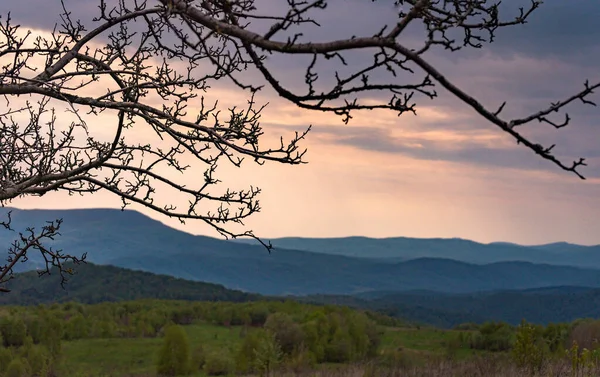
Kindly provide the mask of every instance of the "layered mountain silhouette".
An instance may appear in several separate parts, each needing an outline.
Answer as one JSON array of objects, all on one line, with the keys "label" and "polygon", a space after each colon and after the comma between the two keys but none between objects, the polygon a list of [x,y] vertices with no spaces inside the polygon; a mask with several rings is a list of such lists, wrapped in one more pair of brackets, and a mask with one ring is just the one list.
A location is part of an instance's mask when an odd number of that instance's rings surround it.
[{"label": "layered mountain silhouette", "polygon": [[[600,287],[600,260],[598,248],[565,244],[530,247],[506,244],[480,244],[470,241],[450,239],[425,240],[401,238],[378,240],[362,238],[328,239],[299,239],[287,245],[293,249],[285,249],[279,239],[274,241],[276,248],[270,255],[262,246],[193,235],[168,227],[137,212],[106,209],[63,210],[13,210],[13,227],[19,231],[28,226],[41,227],[45,221],[62,217],[61,235],[51,245],[72,254],[87,253],[88,261],[103,265],[110,265],[172,276],[189,280],[221,284],[228,288],[271,295],[340,294],[344,295],[423,290],[450,293],[468,293],[497,290],[513,290],[557,286]],[[8,245],[16,235],[12,232],[0,230],[0,243]],[[34,269],[42,261],[33,253],[30,262],[23,264],[23,268]]]},{"label": "layered mountain silhouette", "polygon": [[[271,243],[277,248],[291,249],[362,258],[375,259],[392,263],[405,260],[427,257],[432,258],[447,258],[475,264],[485,264],[506,261],[522,261],[546,264],[600,268],[600,245],[590,246],[577,245],[563,242],[533,246],[525,246],[504,242],[485,244],[459,238],[445,239],[436,238],[430,239],[421,239],[401,237],[385,238],[352,237],[334,238],[310,238],[288,237],[271,239]],[[251,239],[244,239],[236,241],[253,244],[257,241]]]}]

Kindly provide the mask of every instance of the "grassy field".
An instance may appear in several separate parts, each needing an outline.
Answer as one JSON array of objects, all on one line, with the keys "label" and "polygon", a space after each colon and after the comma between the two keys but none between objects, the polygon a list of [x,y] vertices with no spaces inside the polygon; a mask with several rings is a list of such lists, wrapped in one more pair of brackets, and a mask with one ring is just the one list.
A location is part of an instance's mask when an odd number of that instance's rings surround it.
[{"label": "grassy field", "polygon": [[[60,371],[62,376],[140,376],[155,375],[155,362],[157,354],[162,342],[162,338],[133,338],[127,339],[118,338],[114,339],[86,339],[63,342],[63,355]],[[415,362],[423,356],[432,355],[443,355],[446,349],[446,345],[455,335],[456,331],[448,331],[433,329],[419,329],[385,328],[380,349],[382,353],[401,352]],[[242,327],[223,327],[203,323],[184,326],[192,351],[198,346],[202,346],[208,352],[228,352],[234,355],[242,341]],[[466,350],[460,350],[460,355],[465,356],[473,352]],[[323,365],[322,368],[335,369],[335,365]],[[202,376],[198,373],[193,376]]]},{"label": "grassy field", "polygon": [[[156,356],[162,343],[162,338],[117,338],[113,339],[85,339],[63,342],[63,358],[61,364],[61,372],[66,375],[92,374],[121,376],[136,375],[154,375]],[[188,337],[192,351],[199,345],[209,352],[235,352],[240,345],[242,338],[240,337],[241,327],[233,327],[229,328],[207,324],[197,324],[184,327]]]}]

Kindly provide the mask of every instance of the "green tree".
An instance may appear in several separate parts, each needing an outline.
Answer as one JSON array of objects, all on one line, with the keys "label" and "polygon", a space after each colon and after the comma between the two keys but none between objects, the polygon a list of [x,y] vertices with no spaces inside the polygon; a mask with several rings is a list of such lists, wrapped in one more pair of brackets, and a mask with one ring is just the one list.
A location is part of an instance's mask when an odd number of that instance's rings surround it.
[{"label": "green tree", "polygon": [[43,336],[43,324],[41,320],[37,314],[32,316],[28,316],[25,320],[26,327],[27,329],[27,333],[32,339],[35,344],[40,343]]},{"label": "green tree", "polygon": [[548,345],[550,352],[556,353],[562,351],[564,352],[567,339],[569,335],[569,325],[562,323],[557,324],[551,323],[546,326],[543,335],[544,339]]},{"label": "green tree", "polygon": [[470,348],[496,352],[506,351],[510,350],[513,339],[514,331],[512,327],[506,323],[489,321],[481,325],[478,332],[471,337],[471,341]]},{"label": "green tree", "polygon": [[60,356],[62,351],[62,347],[61,340],[63,336],[63,326],[61,322],[58,317],[61,314],[53,313],[49,313],[44,316],[43,323],[44,323],[42,336],[40,344],[44,345],[48,350],[53,361],[57,361]]},{"label": "green tree", "polygon": [[228,352],[222,352],[212,352],[207,354],[203,368],[205,373],[210,376],[217,376],[228,375],[234,372],[235,366],[231,356]]},{"label": "green tree", "polygon": [[325,350],[325,360],[329,362],[343,363],[352,360],[352,339],[350,335],[347,330],[341,327],[338,327],[332,338],[330,342],[327,346]]},{"label": "green tree", "polygon": [[262,337],[254,350],[254,359],[253,363],[256,371],[260,374],[261,377],[270,377],[272,372],[276,366],[280,363],[283,353],[280,346],[272,333],[266,331],[266,336]]},{"label": "green tree", "polygon": [[277,312],[277,313],[270,314],[265,323],[264,328],[274,336],[284,355],[290,355],[304,343],[304,334],[300,325],[294,322],[293,318],[288,313]]},{"label": "green tree", "polygon": [[244,338],[242,343],[235,357],[235,368],[238,372],[243,373],[251,373],[256,371],[255,366],[253,362],[254,358],[255,349],[257,349],[262,339],[262,338],[266,336],[266,332],[261,329],[253,331],[249,331]]},{"label": "green tree", "polygon": [[8,316],[3,318],[0,322],[0,333],[1,333],[4,346],[7,347],[13,346],[18,347],[23,345],[25,341],[27,334],[27,330],[26,325],[24,321],[18,317],[10,317]]},{"label": "green tree", "polygon": [[5,377],[29,377],[29,366],[27,360],[22,358],[14,358],[9,364],[4,374]]},{"label": "green tree", "polygon": [[2,376],[2,371],[6,371],[13,358],[11,351],[9,348],[0,347],[0,376]]},{"label": "green tree", "polygon": [[513,359],[518,366],[526,369],[531,376],[540,372],[548,350],[547,346],[543,340],[542,333],[539,329],[523,320],[518,327],[515,336],[515,340],[511,352]]},{"label": "green tree", "polygon": [[51,364],[51,358],[48,352],[44,346],[36,345],[29,348],[25,356],[29,364],[30,368],[31,375],[35,377],[43,377],[47,376],[50,370]]},{"label": "green tree", "polygon": [[84,338],[88,338],[88,326],[84,317],[81,313],[78,312],[70,318],[66,324],[64,333],[65,339],[71,340]]},{"label": "green tree", "polygon": [[159,351],[157,366],[157,374],[164,376],[175,376],[184,375],[190,371],[190,346],[186,335],[182,327],[178,325],[170,325],[165,330],[163,343]]}]

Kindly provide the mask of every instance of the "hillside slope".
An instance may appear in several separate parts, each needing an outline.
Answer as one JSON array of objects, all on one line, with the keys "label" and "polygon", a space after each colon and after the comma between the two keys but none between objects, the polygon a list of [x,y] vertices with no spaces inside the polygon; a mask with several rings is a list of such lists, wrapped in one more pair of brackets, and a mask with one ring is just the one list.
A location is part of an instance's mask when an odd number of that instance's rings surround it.
[{"label": "hillside slope", "polygon": [[[566,285],[600,287],[600,272],[596,270],[522,262],[503,262],[481,265],[440,258],[422,258],[399,262],[394,262],[296,250],[278,249],[270,254],[260,246],[191,235],[168,227],[137,212],[105,209],[87,210],[18,210],[14,212],[15,227],[18,229],[27,225],[41,225],[47,219],[64,218],[61,234],[53,245],[73,254],[88,253],[88,261],[98,264],[106,264],[200,281],[222,284],[229,288],[271,295],[342,294],[354,294],[372,291],[389,291],[428,290],[455,293],[463,293],[505,289],[522,289]],[[10,243],[10,232],[0,231],[0,242]],[[31,260],[40,262],[38,255],[32,253]],[[23,265],[35,268],[35,263],[28,263]]]},{"label": "hillside slope", "polygon": [[112,266],[101,266],[88,263],[75,266],[75,274],[69,277],[64,290],[60,284],[60,277],[54,269],[53,274],[40,277],[33,271],[15,274],[13,279],[5,286],[13,290],[9,293],[0,294],[0,305],[24,305],[73,301],[84,303],[94,303],[110,301],[120,301],[142,299],[163,299],[205,301],[223,301],[238,302],[249,301],[259,299],[259,295],[242,292],[228,289],[220,285],[189,281],[164,275],[159,275],[146,272],[128,270]]},{"label": "hillside slope", "polygon": [[[523,317],[531,322],[542,324],[553,322],[569,322],[579,318],[591,317],[600,318],[600,289],[569,286],[559,286],[540,289],[484,292],[473,294],[453,294],[425,291],[416,291],[397,293],[374,292],[375,299],[336,295],[290,296],[289,299],[313,303],[341,305],[378,311],[384,314],[394,316],[408,322],[426,324],[442,327],[449,327],[468,322],[480,323],[491,320],[504,321],[517,325]],[[90,304],[109,301],[125,301],[141,299],[169,299],[174,300],[243,302],[278,298],[246,293],[227,289],[219,285],[183,280],[164,275],[159,275],[109,266],[88,264],[77,266],[77,274],[71,277],[64,290],[60,287],[58,275],[40,277],[34,272],[16,274],[10,285],[12,292],[0,295],[0,305],[33,305],[72,301]]]}]

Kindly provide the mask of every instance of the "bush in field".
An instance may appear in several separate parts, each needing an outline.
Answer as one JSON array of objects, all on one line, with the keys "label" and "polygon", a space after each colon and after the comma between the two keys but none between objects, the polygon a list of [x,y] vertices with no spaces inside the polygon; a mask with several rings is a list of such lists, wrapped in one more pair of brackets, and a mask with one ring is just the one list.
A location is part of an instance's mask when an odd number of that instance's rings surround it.
[{"label": "bush in field", "polygon": [[254,358],[253,360],[254,370],[258,372],[261,377],[269,377],[271,373],[280,362],[283,355],[281,348],[273,334],[267,331],[266,335],[259,339],[257,346],[254,350]]},{"label": "bush in field", "polygon": [[248,331],[235,357],[235,368],[238,372],[247,374],[257,372],[255,363],[254,363],[256,351],[269,335],[266,331],[259,329],[260,330]]},{"label": "bush in field", "polygon": [[568,344],[570,345],[576,342],[579,348],[582,349],[594,350],[595,349],[600,348],[600,320],[588,320],[586,321],[581,321],[575,324],[568,338]]},{"label": "bush in field", "polygon": [[548,356],[549,351],[548,347],[543,338],[543,328],[529,324],[523,320],[517,329],[511,354],[517,366],[526,369],[531,376],[541,371],[544,362]]},{"label": "bush in field", "polygon": [[64,337],[63,324],[56,313],[51,313],[42,317],[43,321],[43,330],[40,342],[49,352],[52,361],[57,361],[61,355],[62,349],[61,339]]},{"label": "bush in field", "polygon": [[29,349],[26,356],[30,367],[31,375],[34,376],[44,377],[48,375],[52,367],[51,362],[51,358],[48,351],[44,347],[37,345],[39,346],[34,346]]},{"label": "bush in field", "polygon": [[321,310],[313,313],[308,317],[306,322],[302,326],[305,339],[305,346],[315,358],[317,363],[325,360],[325,348],[329,340],[329,324],[326,316]]},{"label": "bush in field", "polygon": [[250,320],[250,326],[263,326],[265,323],[270,313],[267,306],[262,304],[254,304],[248,309],[248,313]]},{"label": "bush in field", "polygon": [[590,350],[587,348],[580,348],[577,342],[573,341],[571,348],[565,351],[570,362],[573,376],[588,376],[597,375],[597,373],[593,373],[593,371],[597,371],[597,369],[600,364],[600,349]]},{"label": "bush in field", "polygon": [[235,368],[235,364],[230,354],[227,352],[220,351],[222,352],[214,352],[207,354],[203,368],[205,373],[210,376],[219,376],[228,375],[234,372]]},{"label": "bush in field", "polygon": [[2,337],[4,347],[9,347],[13,346],[18,347],[23,345],[25,341],[27,334],[27,330],[26,325],[24,321],[18,317],[11,317],[7,316],[2,318],[0,322],[0,333]]},{"label": "bush in field", "polygon": [[0,347],[0,372],[0,376],[2,376],[2,372],[1,371],[6,371],[13,358],[11,351],[8,348]]},{"label": "bush in field", "polygon": [[5,372],[4,373],[4,377],[26,377],[30,375],[29,366],[27,360],[22,358],[14,358],[9,364]]},{"label": "bush in field", "polygon": [[285,363],[285,367],[290,370],[296,375],[304,375],[307,371],[314,370],[316,362],[316,357],[310,350],[306,348],[302,348],[297,350],[291,355],[286,358]]},{"label": "bush in field", "polygon": [[297,348],[301,347],[304,341],[304,334],[300,325],[294,321],[292,317],[289,314],[281,312],[270,314],[263,327],[274,336],[284,355],[291,355]]},{"label": "bush in field", "polygon": [[84,317],[81,313],[76,313],[69,319],[65,326],[64,333],[64,338],[68,340],[87,338],[89,333],[88,326]]},{"label": "bush in field", "polygon": [[344,363],[350,361],[352,358],[352,339],[349,333],[344,328],[338,327],[331,340],[325,349],[325,360],[329,362],[340,363]]},{"label": "bush in field", "polygon": [[42,321],[38,315],[32,315],[26,317],[24,321],[26,325],[27,333],[32,339],[33,343],[37,344],[41,342],[43,336],[44,328]]},{"label": "bush in field", "polygon": [[557,353],[564,352],[567,341],[569,336],[570,328],[569,324],[561,323],[557,324],[551,323],[546,326],[543,332],[543,337],[545,341],[549,348],[550,352]]},{"label": "bush in field", "polygon": [[507,351],[511,349],[514,331],[510,325],[502,322],[487,322],[479,327],[479,332],[472,335],[470,341],[470,348],[495,352]]},{"label": "bush in field", "polygon": [[352,341],[352,345],[351,356],[353,360],[357,360],[375,356],[380,344],[380,333],[375,323],[362,313],[351,313],[347,319],[348,327],[348,332]]},{"label": "bush in field", "polygon": [[163,343],[159,351],[157,365],[157,374],[164,376],[176,376],[188,374],[190,367],[190,348],[188,339],[182,327],[178,325],[170,325],[165,330]]}]

